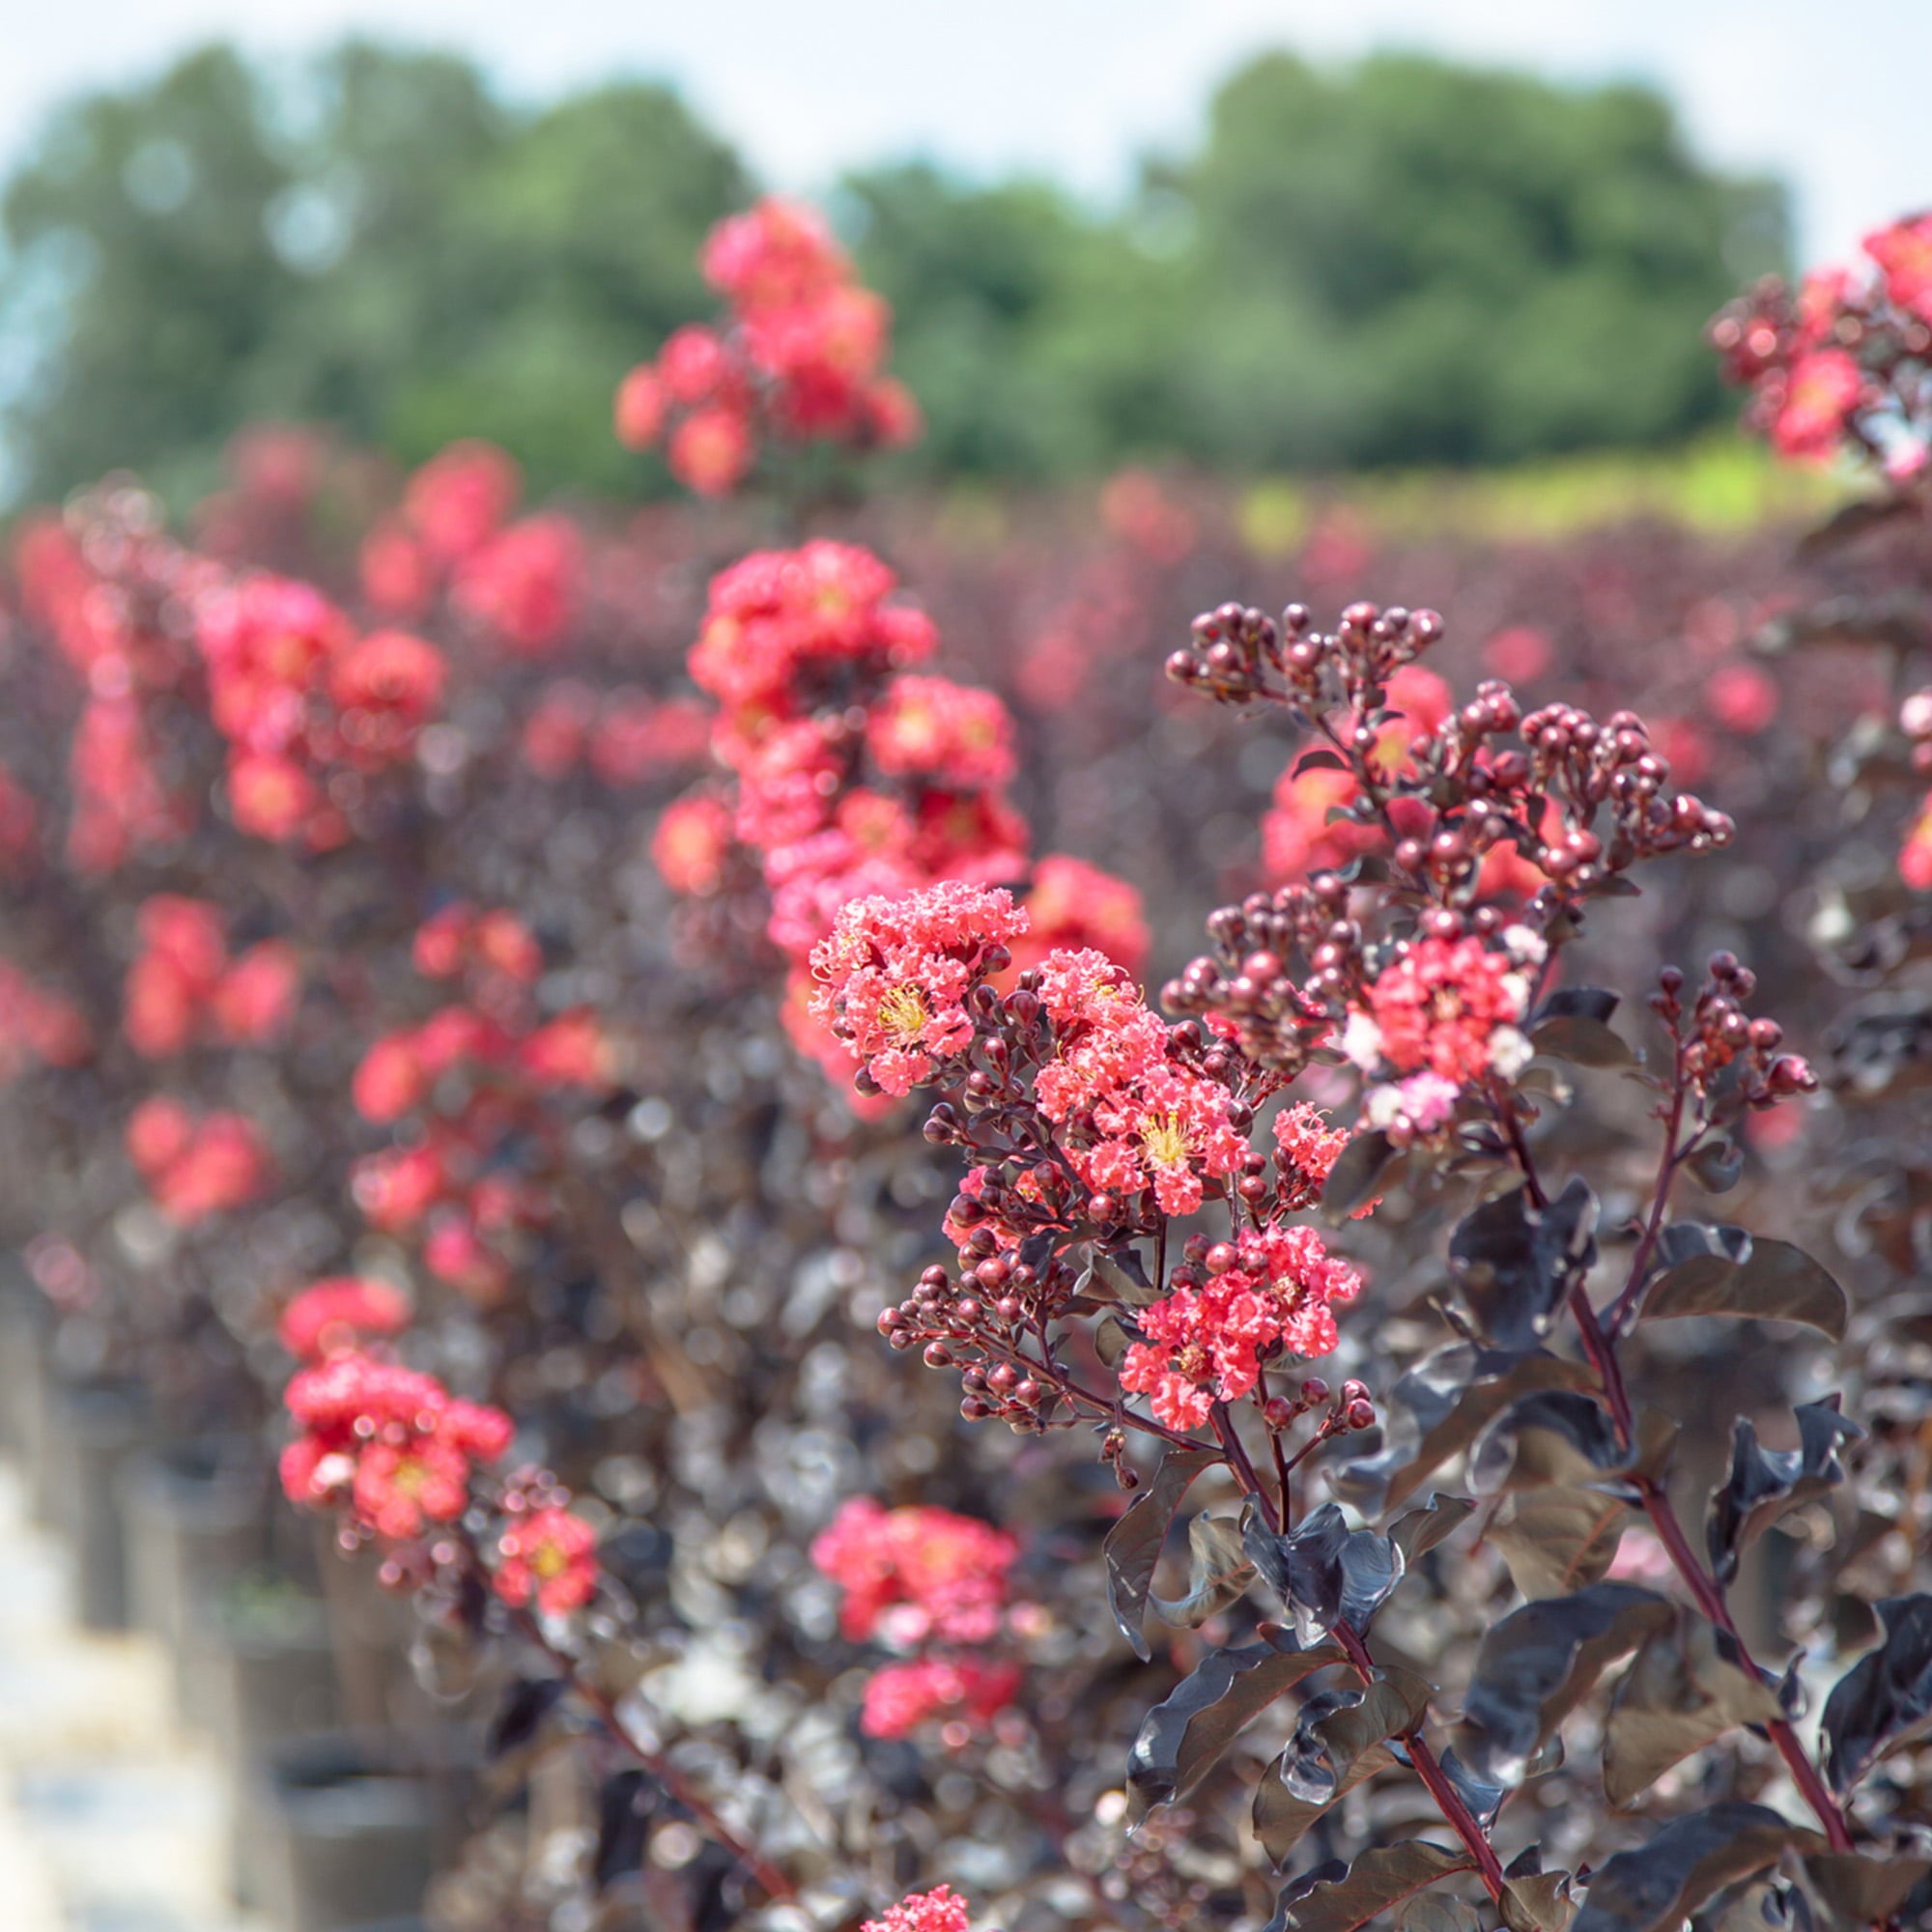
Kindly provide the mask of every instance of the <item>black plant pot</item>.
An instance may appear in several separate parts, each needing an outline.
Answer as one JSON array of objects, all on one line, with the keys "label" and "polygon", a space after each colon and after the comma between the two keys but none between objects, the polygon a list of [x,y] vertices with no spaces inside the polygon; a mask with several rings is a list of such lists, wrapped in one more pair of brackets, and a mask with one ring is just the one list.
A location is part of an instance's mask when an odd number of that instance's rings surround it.
[{"label": "black plant pot", "polygon": [[392,1919],[407,1924],[418,1911],[441,1849],[454,1846],[468,1774],[421,1770],[423,1737],[332,1733],[285,1743],[271,1750],[251,1789],[242,1881],[244,1896],[280,1932],[353,1932]]},{"label": "black plant pot", "polygon": [[34,1454],[37,1499],[42,1520],[66,1539],[73,1558],[77,1613],[84,1627],[99,1630],[126,1629],[128,1615],[127,1549],[117,1492],[123,1467],[155,1439],[152,1412],[144,1391],[129,1382],[52,1379],[43,1386],[43,1403]]},{"label": "black plant pot", "polygon": [[224,1760],[237,1776],[289,1739],[337,1730],[345,1720],[334,1648],[322,1603],[274,1582],[247,1577],[236,1581],[202,1606],[194,1640],[204,1663],[206,1719]]},{"label": "black plant pot", "polygon": [[28,1280],[12,1255],[0,1257],[0,1451],[23,1462],[28,1458],[41,1427],[39,1412],[44,1397],[50,1321],[44,1298]]},{"label": "black plant pot", "polygon": [[239,1575],[267,1559],[270,1551],[270,1484],[265,1460],[252,1440],[241,1437],[212,1437],[173,1443],[128,1460],[119,1487],[128,1559],[128,1607],[132,1622],[164,1640],[174,1660],[178,1705],[197,1724],[213,1721],[204,1633],[208,1605]]}]

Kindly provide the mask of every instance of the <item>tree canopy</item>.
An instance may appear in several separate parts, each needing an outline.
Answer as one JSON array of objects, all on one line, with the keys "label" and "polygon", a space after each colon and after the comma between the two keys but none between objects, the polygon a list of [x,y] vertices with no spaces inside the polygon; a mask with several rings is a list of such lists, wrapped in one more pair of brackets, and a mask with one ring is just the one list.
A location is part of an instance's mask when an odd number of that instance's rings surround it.
[{"label": "tree canopy", "polygon": [[[921,398],[931,431],[911,464],[930,473],[1027,477],[1090,473],[1130,458],[1171,456],[1243,472],[1431,461],[1486,462],[1574,447],[1668,441],[1722,410],[1700,327],[1742,275],[1783,261],[1787,216],[1781,189],[1702,167],[1663,99],[1633,85],[1580,90],[1400,54],[1330,71],[1274,53],[1246,65],[1215,94],[1198,150],[1150,160],[1121,206],[1094,209],[1038,181],[964,185],[926,163],[883,166],[848,177],[832,197],[866,274],[895,305],[897,368]],[[275,79],[220,45],[194,52],[148,84],[78,98],[57,113],[0,198],[0,329],[39,352],[6,412],[4,436],[26,492],[46,497],[118,465],[184,489],[207,480],[224,438],[250,418],[321,420],[412,462],[458,434],[500,440],[544,486],[634,492],[651,477],[610,438],[610,395],[625,369],[710,305],[693,259],[709,223],[755,192],[745,163],[665,86],[621,81],[517,111],[465,60],[353,43]]]}]

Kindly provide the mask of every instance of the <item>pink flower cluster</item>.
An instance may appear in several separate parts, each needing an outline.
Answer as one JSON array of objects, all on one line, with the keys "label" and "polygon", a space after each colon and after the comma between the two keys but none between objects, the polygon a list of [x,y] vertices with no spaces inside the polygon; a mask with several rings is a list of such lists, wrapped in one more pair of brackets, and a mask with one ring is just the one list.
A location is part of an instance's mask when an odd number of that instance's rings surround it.
[{"label": "pink flower cluster", "polygon": [[214,903],[164,893],[145,899],[136,918],[140,950],[128,971],[124,996],[124,1028],[130,1044],[145,1058],[168,1058],[200,1041],[259,1045],[279,1038],[286,1031],[300,998],[301,969],[295,949],[285,941],[264,940],[232,958],[228,952],[225,914]]},{"label": "pink flower cluster", "polygon": [[1721,312],[1711,330],[1728,379],[1749,391],[1747,420],[1784,456],[1799,462],[1823,462],[1848,452],[1879,465],[1894,482],[1907,483],[1925,472],[1932,442],[1932,212],[1903,218],[1864,238],[1862,265],[1814,270],[1794,294],[1780,282],[1768,281]]},{"label": "pink flower cluster", "polygon": [[276,1328],[282,1346],[302,1361],[317,1361],[358,1351],[367,1340],[395,1336],[411,1323],[412,1310],[404,1294],[388,1283],[365,1277],[344,1276],[317,1281],[301,1291],[285,1306]]},{"label": "pink flower cluster", "polygon": [[493,1586],[499,1598],[517,1608],[532,1604],[546,1615],[561,1616],[587,1604],[596,1593],[600,1574],[596,1530],[587,1520],[563,1507],[550,1506],[512,1516],[497,1539]]},{"label": "pink flower cluster", "polygon": [[878,1918],[866,1920],[860,1932],[969,1932],[969,1911],[966,1901],[943,1885],[928,1892],[910,1894]]},{"label": "pink flower cluster", "polygon": [[430,611],[441,595],[474,633],[513,656],[534,659],[548,655],[564,640],[582,604],[585,563],[582,537],[569,518],[545,512],[510,521],[522,494],[522,475],[512,457],[488,442],[471,440],[453,443],[413,472],[397,512],[374,526],[362,545],[359,561],[361,591],[370,608],[393,620],[415,621]]},{"label": "pink flower cluster", "polygon": [[973,1028],[964,1001],[975,986],[1009,961],[1005,943],[1026,927],[1026,917],[1006,890],[943,883],[898,898],[879,896],[849,900],[839,909],[832,932],[811,952],[811,971],[819,985],[810,1009],[850,1050],[878,1091],[899,1097],[929,1078],[970,1041]]},{"label": "pink flower cluster", "polygon": [[1148,1008],[1132,977],[1104,954],[1089,951],[1050,952],[1037,968],[1039,999],[1056,1029],[1057,1051],[1036,1080],[1036,1099],[1045,1117],[1065,1131],[1065,1152],[1084,1182],[1097,1193],[1122,1202],[1151,1187],[1161,1213],[1183,1216],[1200,1208],[1206,1179],[1223,1180],[1239,1170],[1248,1153],[1247,1136],[1233,1124],[1234,1098],[1225,1084],[1181,1062],[1173,1029]]},{"label": "pink flower cluster", "polygon": [[136,1106],[127,1124],[125,1140],[128,1154],[164,1216],[184,1228],[244,1205],[264,1193],[273,1175],[269,1153],[255,1125],[241,1113],[221,1109],[200,1115],[169,1096],[156,1095]]},{"label": "pink flower cluster", "polygon": [[904,1737],[934,1717],[946,1719],[948,1741],[958,1745],[1012,1702],[1023,1674],[1017,1662],[969,1653],[998,1639],[1009,1616],[1009,1573],[1019,1552],[1015,1539],[984,1522],[936,1508],[916,1505],[889,1511],[872,1498],[851,1498],[810,1547],[812,1564],[842,1588],[841,1630],[854,1642],[877,1638],[903,1652],[939,1644],[943,1650],[881,1668],[867,1683],[861,1722],[867,1736]]},{"label": "pink flower cluster", "polygon": [[654,361],[634,367],[617,391],[615,434],[628,448],[648,449],[668,435],[668,461],[678,481],[702,496],[728,495],[754,465],[761,436],[795,443],[820,440],[857,447],[910,442],[920,428],[918,410],[904,386],[883,373],[890,347],[891,313],[882,298],[854,281],[850,263],[815,212],[793,202],[769,198],[714,228],[700,258],[705,278],[728,304],[728,316],[718,328],[689,325],[670,336]]},{"label": "pink flower cluster", "polygon": [[285,1390],[285,1405],[298,1432],[281,1454],[280,1471],[284,1492],[299,1506],[336,1511],[355,1529],[397,1543],[420,1535],[429,1524],[457,1520],[469,1503],[474,1464],[499,1459],[509,1447],[514,1426],[503,1411],[453,1398],[435,1378],[359,1353],[339,1354],[298,1372]]},{"label": "pink flower cluster", "polygon": [[507,1289],[521,1245],[558,1211],[547,1176],[559,1151],[556,1097],[564,1092],[602,1093],[616,1075],[616,1051],[597,1013],[578,1007],[536,1024],[527,995],[543,965],[537,941],[514,915],[456,901],[419,927],[412,952],[425,979],[465,978],[469,1001],[442,1007],[418,1025],[384,1034],[367,1048],[351,1084],[354,1104],[366,1121],[388,1126],[417,1116],[391,1147],[358,1161],[352,1176],[353,1194],[363,1214],[384,1233],[422,1236],[424,1264],[433,1274],[482,1303],[497,1300]]},{"label": "pink flower cluster", "polygon": [[709,748],[712,718],[709,709],[689,697],[660,701],[638,690],[620,690],[601,695],[582,681],[566,679],[546,686],[526,721],[521,739],[522,762],[535,777],[550,782],[558,782],[585,764],[601,782],[617,787],[638,783],[657,774],[700,763]]},{"label": "pink flower cluster", "polygon": [[1520,958],[1490,948],[1477,936],[1455,939],[1426,937],[1409,943],[1369,986],[1366,1007],[1351,1013],[1341,1045],[1365,1070],[1380,1065],[1400,1075],[1426,1073],[1455,1089],[1480,1081],[1493,1071],[1510,1079],[1527,1061],[1530,1049],[1519,1024],[1525,1016],[1530,988]]},{"label": "pink flower cluster", "polygon": [[0,1085],[7,1084],[37,1065],[69,1067],[88,1060],[94,1043],[84,1015],[68,997],[45,987],[10,961],[0,958]]},{"label": "pink flower cluster", "polygon": [[[937,645],[929,618],[893,598],[896,580],[875,555],[851,546],[816,541],[797,551],[752,554],[713,582],[706,618],[689,663],[695,681],[721,703],[712,749],[735,781],[728,802],[702,791],[668,810],[654,838],[653,854],[673,888],[698,895],[724,889],[734,843],[754,858],[773,900],[767,932],[791,967],[784,1018],[796,1043],[842,1083],[854,1067],[848,1046],[829,1033],[809,967],[813,949],[831,934],[840,907],[858,897],[892,897],[942,881],[1004,882],[1026,872],[1029,830],[1004,792],[1014,766],[1011,721],[995,696],[915,671]],[[1041,861],[1053,919],[1138,959],[1147,938],[1134,891],[1074,861]],[[936,1041],[904,1003],[891,1014],[910,1056],[883,1061],[882,1093],[904,1093]]]},{"label": "pink flower cluster", "polygon": [[1330,1255],[1319,1235],[1306,1225],[1269,1225],[1242,1236],[1231,1258],[1218,1251],[1199,1288],[1183,1288],[1137,1314],[1142,1339],[1128,1348],[1118,1372],[1123,1389],[1148,1396],[1154,1417],[1177,1431],[1196,1429],[1208,1419],[1214,1400],[1235,1401],[1257,1388],[1265,1360],[1278,1351],[1307,1358],[1328,1353],[1339,1340],[1331,1304],[1349,1302],[1360,1292],[1361,1278],[1350,1264]]},{"label": "pink flower cluster", "polygon": [[411,756],[421,726],[442,707],[447,667],[440,652],[417,637],[392,629],[359,637],[348,617],[306,582],[263,574],[234,580],[209,591],[198,605],[196,639],[207,668],[213,720],[229,744],[228,792],[231,815],[242,832],[278,842],[299,838],[313,851],[338,846],[349,838],[349,815],[362,799],[368,779]]}]

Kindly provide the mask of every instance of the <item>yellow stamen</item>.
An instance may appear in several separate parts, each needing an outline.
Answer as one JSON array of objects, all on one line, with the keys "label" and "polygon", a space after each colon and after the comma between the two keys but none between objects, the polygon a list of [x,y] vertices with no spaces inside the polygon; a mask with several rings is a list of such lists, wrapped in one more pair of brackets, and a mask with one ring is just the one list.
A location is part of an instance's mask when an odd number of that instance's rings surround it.
[{"label": "yellow stamen", "polygon": [[1141,1138],[1146,1154],[1156,1166],[1171,1167],[1185,1164],[1189,1153],[1189,1142],[1179,1115],[1172,1111],[1157,1111],[1149,1114],[1143,1122]]},{"label": "yellow stamen", "polygon": [[894,987],[880,1001],[877,1017],[879,1025],[890,1034],[903,1040],[916,1039],[926,1025],[929,1016],[923,995],[917,985],[908,981]]}]

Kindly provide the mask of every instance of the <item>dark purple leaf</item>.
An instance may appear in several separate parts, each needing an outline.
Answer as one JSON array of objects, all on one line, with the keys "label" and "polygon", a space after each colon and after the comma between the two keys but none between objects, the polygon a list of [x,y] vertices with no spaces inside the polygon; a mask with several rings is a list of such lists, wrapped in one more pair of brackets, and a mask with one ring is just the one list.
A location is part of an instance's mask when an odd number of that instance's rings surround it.
[{"label": "dark purple leaf", "polygon": [[1151,1482],[1113,1526],[1102,1547],[1110,1607],[1119,1628],[1143,1662],[1152,1656],[1143,1629],[1150,1588],[1173,1517],[1195,1477],[1218,1460],[1212,1451],[1169,1448]]}]

